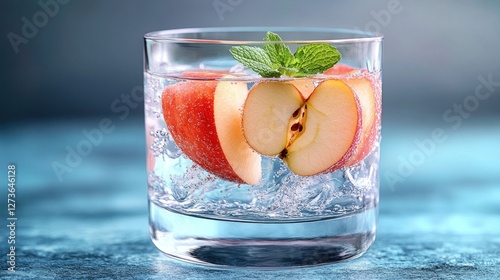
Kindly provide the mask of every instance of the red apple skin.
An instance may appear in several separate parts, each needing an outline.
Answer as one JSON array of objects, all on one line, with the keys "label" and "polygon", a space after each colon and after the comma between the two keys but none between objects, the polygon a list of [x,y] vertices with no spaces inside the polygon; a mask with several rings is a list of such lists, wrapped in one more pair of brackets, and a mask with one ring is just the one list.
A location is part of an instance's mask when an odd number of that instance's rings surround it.
[{"label": "red apple skin", "polygon": [[[372,150],[375,144],[378,135],[378,131],[381,123],[381,94],[380,87],[376,85],[381,82],[375,80],[371,77],[361,78],[351,78],[344,79],[344,81],[351,86],[358,96],[362,94],[373,94],[374,115],[371,124],[363,124],[363,130],[360,142],[355,152],[350,159],[346,162],[345,167],[351,166],[358,163],[366,157]],[[342,64],[337,64],[323,73],[326,75],[347,75],[357,70],[355,68]],[[366,110],[362,105],[361,110]]]},{"label": "red apple skin", "polygon": [[[218,81],[193,81],[191,80],[175,84],[166,88],[163,93],[162,103],[164,118],[168,128],[174,140],[185,155],[203,168],[209,172],[229,181],[240,183],[245,183],[233,170],[226,158],[223,152],[216,130],[214,112],[214,96]],[[221,74],[200,74],[207,78],[220,78]],[[193,74],[189,74],[188,77],[193,77]]]}]

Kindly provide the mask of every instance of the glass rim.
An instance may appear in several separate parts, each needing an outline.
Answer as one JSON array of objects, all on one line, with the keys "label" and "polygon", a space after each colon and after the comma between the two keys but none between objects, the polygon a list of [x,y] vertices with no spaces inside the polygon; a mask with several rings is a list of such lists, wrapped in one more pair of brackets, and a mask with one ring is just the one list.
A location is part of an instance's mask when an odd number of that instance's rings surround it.
[{"label": "glass rim", "polygon": [[[382,41],[383,35],[379,33],[370,32],[354,29],[309,27],[205,27],[201,28],[187,28],[163,30],[149,32],[144,35],[145,40],[163,41],[175,43],[198,43],[226,45],[258,44],[269,43],[272,42],[261,40],[253,41],[231,40],[203,39],[176,37],[174,35],[187,34],[196,34],[207,33],[226,32],[230,33],[247,32],[262,32],[264,35],[267,31],[278,32],[291,32],[320,33],[345,34],[347,38],[337,39],[303,40],[284,40],[280,43],[293,44],[324,43],[332,44],[364,42],[375,42]],[[349,36],[359,36],[361,37],[349,38]]]}]

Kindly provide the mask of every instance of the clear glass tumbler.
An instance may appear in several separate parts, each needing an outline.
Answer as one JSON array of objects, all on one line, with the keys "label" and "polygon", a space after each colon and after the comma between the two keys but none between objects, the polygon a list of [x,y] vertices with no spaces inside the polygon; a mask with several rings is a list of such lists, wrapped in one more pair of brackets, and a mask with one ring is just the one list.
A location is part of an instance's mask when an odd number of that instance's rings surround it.
[{"label": "clear glass tumbler", "polygon": [[[173,257],[190,262],[215,266],[265,268],[300,267],[333,263],[361,256],[375,240],[379,198],[379,153],[381,118],[381,63],[382,35],[352,30],[313,28],[224,28],[183,29],[152,32],[145,35],[145,125],[146,129],[150,232],[153,242],[160,250]],[[311,64],[320,64],[326,53],[319,48],[315,53],[304,48],[311,44],[333,46],[342,56],[333,67],[326,64],[313,71],[318,73],[297,74],[298,69],[314,68]],[[266,57],[245,57],[266,64],[251,67],[236,60],[232,50],[242,46],[251,48]],[[287,52],[284,64],[268,52]],[[283,41],[264,39],[268,31],[279,34]],[[268,76],[260,74],[270,68],[274,69]]]}]

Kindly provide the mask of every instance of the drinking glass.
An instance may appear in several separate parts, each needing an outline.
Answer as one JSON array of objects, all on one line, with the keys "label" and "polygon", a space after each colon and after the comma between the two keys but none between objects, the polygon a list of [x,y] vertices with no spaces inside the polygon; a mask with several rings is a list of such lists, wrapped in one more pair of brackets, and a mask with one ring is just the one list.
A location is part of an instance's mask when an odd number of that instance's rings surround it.
[{"label": "drinking glass", "polygon": [[[236,27],[165,30],[145,34],[144,74],[149,212],[149,224],[152,241],[158,249],[175,258],[194,263],[223,267],[244,267],[265,269],[322,265],[356,258],[365,253],[374,241],[376,233],[379,197],[379,153],[381,118],[381,61],[382,35],[352,30],[318,28]],[[325,71],[311,75],[264,77],[236,61],[231,52],[234,47],[243,46],[259,48],[287,46],[293,54],[299,48],[309,44],[325,44],[335,47],[342,56],[339,62]],[[262,40],[269,31],[279,34],[283,42]],[[311,61],[317,57],[305,57]]]}]

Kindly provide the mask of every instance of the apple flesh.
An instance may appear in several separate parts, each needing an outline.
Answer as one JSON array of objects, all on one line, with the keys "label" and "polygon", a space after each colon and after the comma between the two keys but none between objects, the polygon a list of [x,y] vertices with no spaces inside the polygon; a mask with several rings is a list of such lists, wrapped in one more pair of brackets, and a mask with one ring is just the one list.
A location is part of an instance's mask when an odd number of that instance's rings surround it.
[{"label": "apple flesh", "polygon": [[[175,142],[185,155],[207,171],[221,178],[238,183],[257,184],[261,177],[261,157],[249,147],[244,138],[241,128],[241,111],[248,92],[246,83],[240,82],[209,80],[211,81],[201,81],[189,80],[166,87],[163,92],[162,103],[164,118],[167,126]],[[217,73],[211,74],[202,73],[200,77],[214,79],[221,76]],[[189,73],[189,77],[193,78],[193,73]]]},{"label": "apple flesh", "polygon": [[264,155],[278,155],[295,174],[305,176],[326,172],[331,172],[345,165],[348,159],[353,155],[360,138],[362,118],[357,97],[353,90],[343,81],[331,79],[321,82],[306,101],[295,87],[283,82],[265,82],[254,85],[250,91],[244,107],[242,124],[245,137],[253,149]]},{"label": "apple flesh", "polygon": [[279,82],[262,82],[253,86],[248,95],[243,111],[242,127],[248,143],[251,147],[261,154],[271,156],[279,154],[285,147],[288,140],[287,136],[289,128],[288,126],[290,118],[295,111],[303,105],[304,99],[298,89],[291,84]]},{"label": "apple flesh", "polygon": [[315,88],[314,79],[304,78],[294,80],[286,82],[293,85],[299,90],[299,91],[304,99],[306,99],[311,95]]}]

